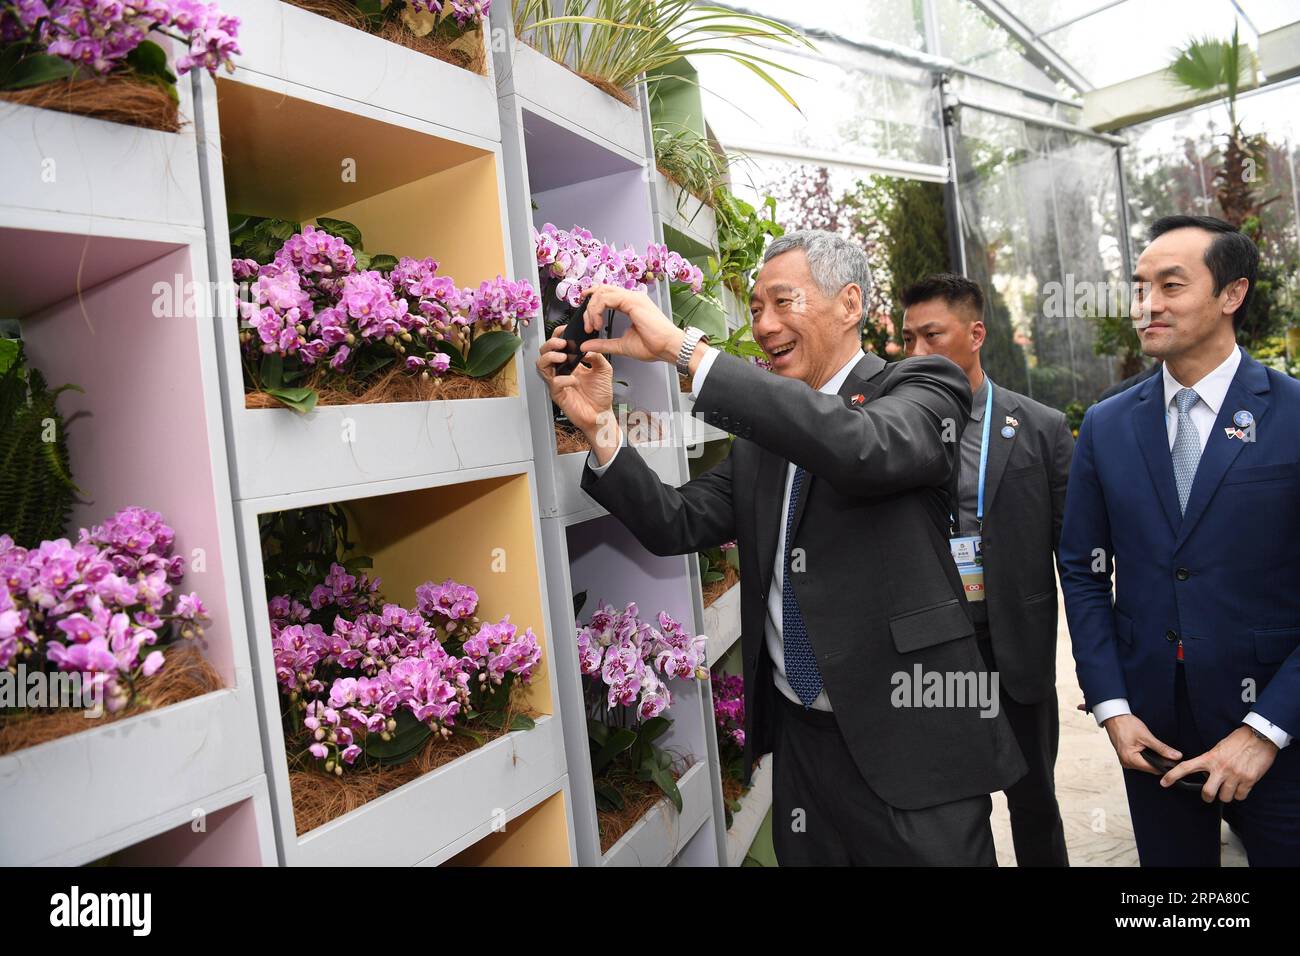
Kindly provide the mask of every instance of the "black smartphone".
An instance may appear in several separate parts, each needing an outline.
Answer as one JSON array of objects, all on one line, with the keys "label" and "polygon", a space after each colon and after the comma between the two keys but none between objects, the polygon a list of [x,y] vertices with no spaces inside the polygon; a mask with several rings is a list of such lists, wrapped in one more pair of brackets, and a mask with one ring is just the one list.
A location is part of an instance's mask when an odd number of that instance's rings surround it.
[{"label": "black smartphone", "polygon": [[[1140,752],[1145,761],[1163,775],[1173,769],[1181,761],[1175,761],[1167,758],[1150,748],[1145,748]],[[1174,785],[1187,789],[1200,791],[1209,778],[1208,771],[1199,771],[1177,781]]]},{"label": "black smartphone", "polygon": [[[571,310],[565,321],[565,330],[564,334],[566,361],[559,366],[557,372],[564,375],[571,374],[576,368],[583,356],[582,345],[593,339],[601,337],[602,331],[589,332],[585,329],[584,320],[585,307],[580,306]],[[606,315],[605,327],[608,327],[613,315],[613,310],[609,310]]]}]

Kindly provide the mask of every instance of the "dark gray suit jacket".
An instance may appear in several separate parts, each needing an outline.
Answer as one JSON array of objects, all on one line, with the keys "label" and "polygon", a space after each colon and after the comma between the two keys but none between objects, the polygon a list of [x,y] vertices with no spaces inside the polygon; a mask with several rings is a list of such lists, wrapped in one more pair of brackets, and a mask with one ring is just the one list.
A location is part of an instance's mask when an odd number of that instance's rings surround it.
[{"label": "dark gray suit jacket", "polygon": [[767,596],[773,573],[787,465],[791,460],[809,472],[794,517],[790,547],[803,549],[806,568],[790,576],[842,735],[863,777],[881,799],[899,809],[918,809],[1007,788],[1024,773],[1024,764],[1004,716],[982,718],[977,707],[895,707],[893,675],[915,671],[977,673],[984,669],[946,536],[949,496],[959,437],[969,412],[970,390],[962,372],[944,357],[923,357],[889,365],[872,354],[861,359],[837,395],[827,395],[726,354],[717,356],[695,405],[697,414],[738,436],[727,459],[678,490],[660,481],[631,446],[621,450],[601,478],[585,469],[582,488],[623,522],[652,553],[684,554],[737,538],[741,563],[742,648],[746,701],[746,767],[772,749],[775,691],[764,635]]},{"label": "dark gray suit jacket", "polygon": [[[995,384],[987,469],[983,534],[984,562],[989,630],[1002,688],[1015,700],[1026,705],[1043,700],[1054,690],[1058,607],[1054,561],[1060,538],[1074,439],[1063,413]],[[1000,436],[1008,415],[1018,421],[1013,439]]]}]

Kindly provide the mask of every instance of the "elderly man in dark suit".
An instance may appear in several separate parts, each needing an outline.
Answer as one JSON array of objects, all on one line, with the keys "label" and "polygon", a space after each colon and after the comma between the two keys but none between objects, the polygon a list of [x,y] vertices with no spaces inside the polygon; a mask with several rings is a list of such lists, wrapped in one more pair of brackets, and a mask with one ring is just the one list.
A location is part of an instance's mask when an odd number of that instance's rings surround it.
[{"label": "elderly man in dark suit", "polygon": [[1054,768],[1059,742],[1059,719],[1055,677],[1058,607],[1054,563],[1062,526],[1073,439],[1064,414],[993,382],[981,367],[980,352],[986,336],[983,292],[977,284],[960,275],[937,273],[905,289],[903,336],[907,355],[944,355],[964,370],[973,392],[971,418],[962,435],[957,501],[953,517],[954,542],[978,538],[984,561],[965,576],[980,648],[990,668],[998,673],[1003,705],[1029,769],[1006,793],[1017,861],[1020,866],[1067,866],[1068,862],[1063,826],[1054,788]]},{"label": "elderly man in dark suit", "polygon": [[[686,553],[736,538],[742,563],[742,649],[746,696],[746,767],[769,749],[774,755],[774,843],[781,864],[995,864],[988,793],[1009,786],[1025,769],[995,693],[987,699],[988,680],[947,542],[949,488],[971,396],[962,371],[941,356],[889,364],[860,350],[869,272],[862,250],[831,233],[808,231],[788,235],[769,245],[750,300],[754,334],[776,374],[707,346],[697,330],[676,328],[644,294],[605,286],[592,290],[584,316],[587,329],[599,328],[606,308],[627,313],[632,324],[622,337],[588,342],[587,361],[569,374],[555,374],[565,355],[560,337],[545,342],[538,364],[558,405],[586,435],[594,450],[582,486],[657,554]],[[673,363],[693,376],[697,414],[738,436],[727,459],[679,489],[661,483],[611,421],[612,375],[605,353]]]}]

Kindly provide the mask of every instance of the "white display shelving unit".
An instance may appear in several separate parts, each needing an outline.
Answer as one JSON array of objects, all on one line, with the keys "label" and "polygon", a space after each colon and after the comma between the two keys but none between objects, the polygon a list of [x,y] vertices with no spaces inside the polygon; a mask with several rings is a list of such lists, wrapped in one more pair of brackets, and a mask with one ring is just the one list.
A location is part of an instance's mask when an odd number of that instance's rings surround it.
[{"label": "white display shelving unit", "polygon": [[727,830],[727,866],[739,867],[747,856],[772,805],[773,792],[772,755],[763,755],[751,778],[751,788],[740,799],[742,808],[734,814],[731,828]]},{"label": "white display shelving unit", "polygon": [[[221,364],[226,429],[265,753],[279,858],[284,865],[417,865],[513,859],[547,830],[544,853],[533,861],[565,866],[575,859],[568,776],[553,679],[554,647],[546,600],[524,357],[518,352],[504,372],[510,394],[500,398],[317,407],[309,413],[246,407],[233,295],[219,302],[216,338]],[[494,75],[480,76],[275,0],[238,0],[233,7],[252,36],[233,76],[200,81],[198,142],[212,270],[230,276],[229,214],[273,216],[300,222],[326,215],[354,222],[361,231],[367,251],[432,258],[463,287],[502,275],[514,278]],[[527,695],[537,726],[502,736],[307,832],[299,833],[271,651],[258,518],[275,512],[332,503],[345,504],[356,524],[359,550],[372,556],[387,598],[410,606],[417,583],[451,577],[480,591],[480,614],[534,628],[543,646],[543,663]],[[268,143],[294,141],[293,162]],[[526,820],[527,839],[512,840],[512,823]],[[495,548],[508,555],[504,574],[492,566]]]},{"label": "white display shelving unit", "polygon": [[[735,837],[725,832],[710,684],[679,681],[664,746],[681,758],[683,811],[661,800],[607,851],[601,853],[574,636],[573,592],[588,590],[587,616],[598,601],[666,611],[710,638],[710,664],[739,634],[726,604],[703,612],[696,556],[653,556],[579,488],[585,453],[557,455],[550,399],[533,366],[543,328],[537,320],[505,373],[508,395],[489,399],[317,407],[307,415],[246,405],[229,237],[230,215],[347,219],[362,229],[366,251],[435,258],[464,287],[500,275],[537,282],[530,226],[582,224],[609,241],[640,246],[674,235],[700,247],[713,246],[713,212],[691,197],[682,205],[654,165],[645,89],[631,108],[514,38],[508,3],[496,4],[487,75],[480,76],[277,0],[224,0],[222,9],[242,20],[236,71],[214,79],[199,71],[179,84],[182,132],[160,133],[31,107],[0,105],[0,318],[18,319],[31,361],[53,384],[74,381],[88,392],[60,400],[66,416],[88,411],[93,427],[70,425],[74,477],[94,494],[73,522],[101,521],[127,503],[158,509],[177,530],[177,552],[205,558],[186,582],[213,611],[207,649],[224,689],[0,758],[0,810],[0,839],[0,864],[86,864],[110,855],[123,864],[404,865],[726,865]],[[390,600],[409,601],[418,582],[454,577],[479,589],[482,613],[535,629],[545,657],[526,699],[538,717],[535,729],[507,734],[308,832],[298,833],[271,646],[259,518],[275,512],[332,503],[346,504]],[[653,413],[688,411],[671,367],[614,360],[629,405]],[[689,479],[688,446],[725,437],[707,427],[639,451],[662,480],[679,485]],[[488,565],[503,546],[510,570],[496,574]],[[666,287],[652,293],[670,311]]]},{"label": "white display shelving unit", "polygon": [[[71,515],[70,530],[104,521],[123,506],[138,505],[160,512],[177,533],[176,553],[186,558],[185,590],[196,590],[211,612],[205,651],[224,687],[177,704],[112,721],[86,720],[86,730],[0,757],[0,864],[84,864],[121,850],[140,860],[185,860],[160,851],[167,830],[237,805],[220,841],[189,825],[188,853],[207,862],[249,865],[275,860],[249,654],[223,431],[218,370],[207,299],[208,259],[195,132],[163,133],[38,108],[0,105],[0,317],[18,321],[30,365],[41,370],[50,384],[76,383],[85,393],[65,393],[58,403],[67,426],[73,477],[86,493]],[[181,117],[194,117],[189,85],[179,87]]]},{"label": "white display shelving unit", "polygon": [[[708,682],[674,682],[673,728],[659,742],[682,759],[682,813],[662,800],[605,852],[601,852],[581,680],[576,654],[573,594],[586,591],[589,599],[579,615],[584,621],[600,603],[620,607],[634,600],[645,614],[665,610],[691,628],[698,626],[691,572],[692,556],[656,557],[579,488],[587,453],[556,454],[551,404],[545,384],[535,372],[527,378],[537,462],[552,625],[556,638],[556,679],[561,701],[579,863],[583,865],[665,865],[673,861],[715,866],[723,862],[722,809]],[[642,247],[658,238],[652,192],[655,180],[643,88],[638,109],[629,108],[515,38],[507,10],[501,5],[492,12],[497,35],[509,38],[495,54],[510,222],[583,227],[608,242]],[[614,358],[615,378],[626,383],[626,401],[636,409],[667,414],[676,411],[677,374],[666,365],[631,362]],[[678,440],[637,449],[661,480],[678,485],[687,478],[685,452]],[[514,228],[511,235],[516,263],[535,262],[531,229]],[[535,356],[543,334],[539,323],[525,340],[528,353]],[[666,289],[654,289],[658,302],[667,305]]]},{"label": "white display shelving unit", "polygon": [[[443,861],[466,848],[466,841],[551,795],[567,770],[552,678],[555,646],[544,623],[546,602],[531,463],[366,484],[348,489],[347,498],[339,499],[337,489],[238,501],[236,507],[239,517],[255,671],[265,730],[263,742],[270,779],[280,855],[288,865],[410,865]],[[417,584],[449,578],[475,586],[480,596],[479,615],[494,621],[508,613],[517,627],[531,626],[543,643],[544,667],[528,693],[528,703],[541,714],[532,730],[509,733],[314,829],[299,834],[295,816],[289,758],[280,724],[280,701],[272,650],[262,553],[259,541],[259,518],[269,513],[332,503],[347,504],[361,552],[371,555],[387,599],[410,606]],[[492,565],[497,550],[508,556],[505,572],[493,573]]]}]

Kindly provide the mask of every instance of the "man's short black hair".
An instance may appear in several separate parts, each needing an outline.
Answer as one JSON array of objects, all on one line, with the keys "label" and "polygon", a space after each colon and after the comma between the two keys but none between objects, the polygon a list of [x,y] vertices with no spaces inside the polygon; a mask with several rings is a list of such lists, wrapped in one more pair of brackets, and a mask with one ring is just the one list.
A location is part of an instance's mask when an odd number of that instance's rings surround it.
[{"label": "man's short black hair", "polygon": [[905,309],[917,304],[941,299],[950,306],[968,304],[974,309],[975,319],[982,321],[984,313],[984,294],[978,284],[963,276],[952,273],[939,273],[929,275],[905,288],[900,299]]},{"label": "man's short black hair", "polygon": [[1172,215],[1159,218],[1149,229],[1149,242],[1168,232],[1185,228],[1194,228],[1211,232],[1214,236],[1204,255],[1204,262],[1211,272],[1214,283],[1213,295],[1218,296],[1227,285],[1241,278],[1248,279],[1248,287],[1242,302],[1233,315],[1234,330],[1239,330],[1245,318],[1256,287],[1259,258],[1258,248],[1251,239],[1225,220],[1210,216],[1186,215]]}]

